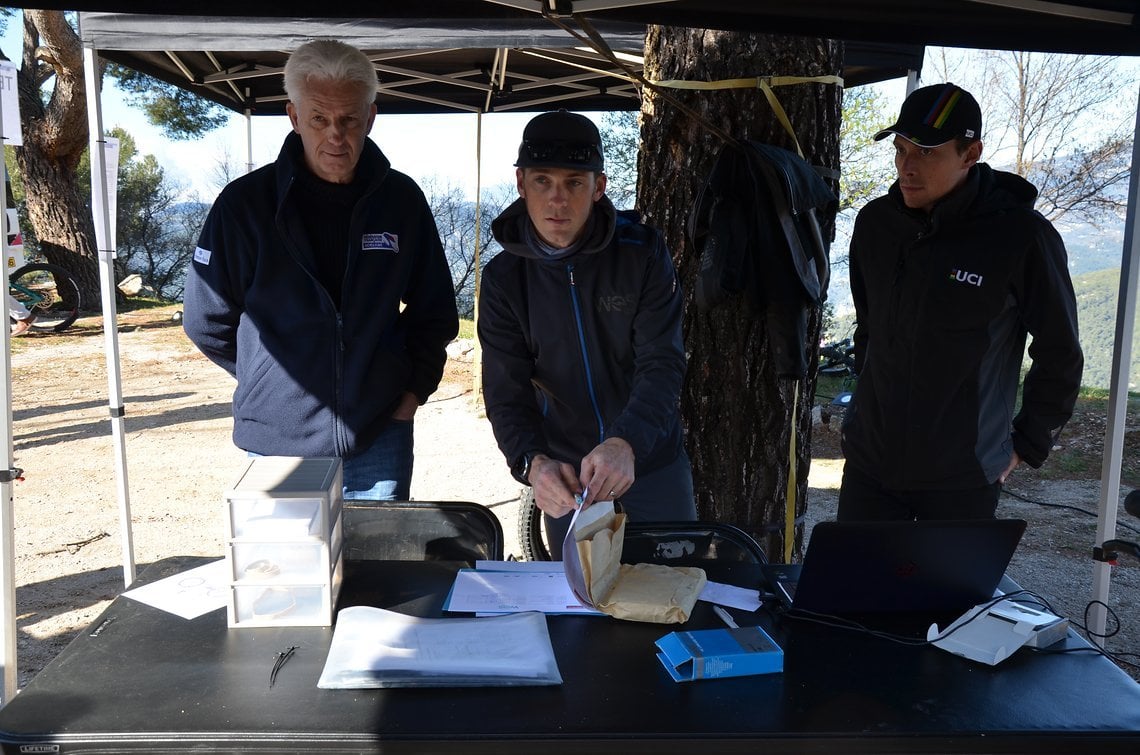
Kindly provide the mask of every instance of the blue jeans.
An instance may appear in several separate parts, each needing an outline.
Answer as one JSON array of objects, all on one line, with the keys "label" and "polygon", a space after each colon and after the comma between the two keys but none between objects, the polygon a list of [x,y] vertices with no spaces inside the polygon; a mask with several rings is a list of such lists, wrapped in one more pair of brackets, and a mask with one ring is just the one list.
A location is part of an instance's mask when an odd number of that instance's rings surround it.
[{"label": "blue jeans", "polygon": [[413,468],[413,436],[414,422],[392,420],[371,446],[343,459],[344,500],[406,501],[410,499],[410,486]]},{"label": "blue jeans", "polygon": [[[413,436],[414,422],[392,420],[371,446],[350,457],[342,458],[343,482],[343,496],[345,500],[372,501],[406,501],[410,499],[410,485],[413,467]],[[253,452],[246,452],[251,458],[263,455]]]}]

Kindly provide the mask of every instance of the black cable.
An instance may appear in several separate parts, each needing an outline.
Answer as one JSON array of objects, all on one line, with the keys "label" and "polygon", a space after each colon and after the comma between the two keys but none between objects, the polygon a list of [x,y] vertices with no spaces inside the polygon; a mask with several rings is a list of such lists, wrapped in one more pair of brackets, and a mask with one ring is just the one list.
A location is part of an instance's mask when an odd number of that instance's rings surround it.
[{"label": "black cable", "polygon": [[[838,616],[797,609],[793,607],[779,614],[788,618],[844,630],[855,631],[902,645],[917,647],[932,645],[938,640],[945,639],[986,614],[986,610],[979,610],[968,620],[950,630],[944,630],[932,641],[872,629],[856,621]],[[1121,625],[1118,615],[1108,606],[1100,601],[1091,601],[1085,608],[1084,625],[1068,618],[1070,626],[1084,632],[1086,636],[1107,639],[1119,633]],[[1125,658],[1140,658],[1140,653],[1127,652],[1111,653],[1094,642],[1089,642],[1089,646],[1054,650],[1037,648],[1029,648],[1040,654],[1095,653],[1119,665],[1140,670],[1140,665]],[[1029,605],[1035,605],[1060,618],[1046,598],[1030,590],[1017,590],[994,598],[980,605],[981,609],[987,609],[1005,600],[1010,600]],[[1096,604],[1102,605],[1111,621],[1111,630],[1101,634],[1092,631],[1087,627],[1089,610]]]},{"label": "black cable", "polygon": [[[1099,514],[1094,511],[1090,511],[1079,507],[1066,504],[1060,504],[1041,501],[1029,498],[1003,487],[1002,494],[1007,495],[1025,502],[1044,507],[1065,509],[1080,513],[1096,518]],[[1140,529],[1126,522],[1117,520],[1118,526],[1140,534]]]},{"label": "black cable", "polygon": [[[834,628],[859,632],[898,644],[917,647],[932,645],[934,641],[923,638],[918,638],[872,629],[854,620],[839,616],[798,609],[793,606],[782,614],[789,618],[823,625]],[[1000,602],[1026,594],[1041,601],[1045,606],[1049,606],[1043,599],[1028,591],[1021,590],[994,597],[985,603],[979,604],[983,609],[987,609]],[[985,610],[979,610],[974,616],[951,630],[942,630],[936,638],[938,640],[951,636],[969,624],[977,620],[985,614]]]}]

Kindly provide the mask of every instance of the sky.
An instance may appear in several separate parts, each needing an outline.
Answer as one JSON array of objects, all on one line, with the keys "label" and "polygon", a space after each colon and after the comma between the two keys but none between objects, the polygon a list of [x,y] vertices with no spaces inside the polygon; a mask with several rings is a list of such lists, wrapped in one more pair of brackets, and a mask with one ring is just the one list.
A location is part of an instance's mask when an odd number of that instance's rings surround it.
[{"label": "sky", "polygon": [[[394,167],[421,182],[433,177],[442,183],[462,186],[470,197],[474,195],[478,171],[477,154],[482,160],[481,182],[482,188],[514,181],[514,162],[523,127],[533,114],[489,114],[482,118],[482,150],[477,149],[478,116],[466,113],[427,116],[387,115],[380,113],[370,135],[391,161]],[[252,143],[252,162],[256,168],[273,161],[291,127],[285,116],[254,117],[249,121],[252,138],[247,139],[247,122],[244,116],[232,114],[226,126],[195,141],[176,141],[162,135],[158,129],[148,124],[142,112],[123,104],[122,95],[108,87],[104,94],[104,130],[118,125],[133,135],[141,152],[154,155],[169,175],[188,185],[188,189],[208,201],[218,190],[213,168],[228,152],[230,161],[241,170],[247,161],[247,143]]]}]

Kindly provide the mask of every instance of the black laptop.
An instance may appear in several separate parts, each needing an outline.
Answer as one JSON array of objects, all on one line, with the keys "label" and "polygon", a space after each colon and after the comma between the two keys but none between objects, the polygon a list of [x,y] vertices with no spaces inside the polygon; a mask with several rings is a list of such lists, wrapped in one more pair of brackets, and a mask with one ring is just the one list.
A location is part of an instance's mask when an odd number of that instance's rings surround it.
[{"label": "black laptop", "polygon": [[790,608],[833,615],[897,613],[930,613],[959,614],[993,596],[1026,527],[1026,521],[1014,519],[981,520],[853,522],[821,522],[813,528],[802,564],[770,564],[764,567],[771,590]]}]

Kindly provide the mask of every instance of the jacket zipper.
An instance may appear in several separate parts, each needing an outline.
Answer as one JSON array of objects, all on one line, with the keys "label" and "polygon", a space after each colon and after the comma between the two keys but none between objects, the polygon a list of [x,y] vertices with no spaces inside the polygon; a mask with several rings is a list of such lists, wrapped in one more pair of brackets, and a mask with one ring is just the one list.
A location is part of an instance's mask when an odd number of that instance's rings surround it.
[{"label": "jacket zipper", "polygon": [[[343,457],[347,450],[348,445],[342,417],[343,391],[343,368],[345,347],[343,337],[344,329],[341,309],[328,292],[303,262],[302,256],[298,252],[289,234],[282,229],[282,235],[295,262],[314,283],[322,294],[331,305],[335,314],[335,342],[333,358],[335,408],[334,406],[333,429],[334,452],[337,457]],[[291,178],[285,192],[286,197],[291,191],[295,180]],[[285,202],[283,198],[278,208],[278,213]]]},{"label": "jacket zipper", "polygon": [[591,367],[583,324],[580,299],[574,275],[574,263],[568,263],[566,268],[568,275],[571,299],[582,357],[586,375],[586,386],[599,431],[599,444],[605,440],[605,428],[594,388]]}]

